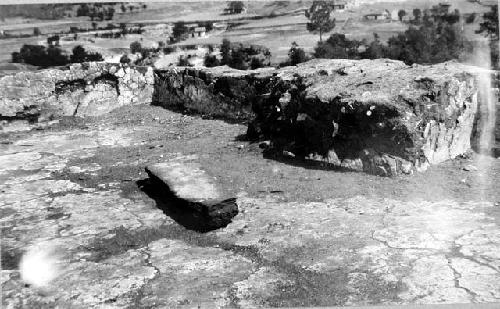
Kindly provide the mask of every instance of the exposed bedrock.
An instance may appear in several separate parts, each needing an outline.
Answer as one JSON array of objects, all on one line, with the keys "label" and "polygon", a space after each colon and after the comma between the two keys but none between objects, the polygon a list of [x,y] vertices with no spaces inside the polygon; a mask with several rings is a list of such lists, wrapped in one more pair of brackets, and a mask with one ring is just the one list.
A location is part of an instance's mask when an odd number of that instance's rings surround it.
[{"label": "exposed bedrock", "polygon": [[403,62],[383,59],[373,60],[321,60],[317,59],[292,67],[246,71],[233,70],[227,67],[209,68],[174,68],[155,72],[155,92],[153,96],[154,103],[169,108],[187,109],[206,115],[235,119],[249,119],[248,136],[253,139],[271,139],[270,155],[285,153],[299,159],[318,161],[337,167],[387,176],[427,169],[428,165],[438,163],[465,153],[471,148],[471,137],[478,106],[478,73],[483,72],[488,75],[492,72],[452,62],[430,66],[407,66]]},{"label": "exposed bedrock", "polygon": [[232,120],[248,120],[253,119],[252,105],[262,97],[269,89],[271,76],[277,71],[272,68],[244,71],[232,69],[226,66],[221,67],[205,68],[173,67],[169,69],[155,71],[155,90],[153,96],[153,104],[172,109],[187,110],[213,117],[217,117]]},{"label": "exposed bedrock", "polygon": [[66,116],[95,116],[103,114],[123,105],[151,102],[154,78],[152,69],[147,67],[129,67],[118,64],[98,63],[85,63],[83,64],[75,64],[63,69],[48,69],[35,72],[24,72],[0,78],[0,120],[18,120],[41,121]]},{"label": "exposed bedrock", "polygon": [[0,122],[9,122],[13,120],[43,121],[65,116],[95,116],[109,112],[118,107],[129,104],[150,103],[172,109],[195,112],[206,116],[249,122],[248,137],[255,140],[270,140],[267,155],[273,156],[286,154],[300,160],[310,160],[330,166],[388,176],[425,169],[429,164],[435,164],[467,152],[471,147],[471,139],[476,139],[479,125],[478,106],[482,101],[478,89],[478,73],[491,74],[495,73],[452,62],[430,66],[408,66],[401,62],[383,59],[373,60],[317,59],[295,66],[278,69],[270,68],[242,71],[227,67],[203,68],[174,67],[153,72],[150,67],[129,67],[118,64],[90,63],[73,65],[66,69],[51,69],[17,74],[0,78]]}]

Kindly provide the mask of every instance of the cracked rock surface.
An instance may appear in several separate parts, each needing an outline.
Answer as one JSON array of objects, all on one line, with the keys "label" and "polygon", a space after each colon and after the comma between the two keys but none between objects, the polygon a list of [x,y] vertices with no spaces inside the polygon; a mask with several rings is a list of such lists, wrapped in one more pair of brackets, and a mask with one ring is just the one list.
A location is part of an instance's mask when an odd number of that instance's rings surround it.
[{"label": "cracked rock surface", "polygon": [[[295,306],[499,302],[500,298],[500,160],[476,156],[447,162],[411,177],[386,178],[351,172],[326,171],[315,167],[294,165],[263,158],[258,145],[241,142],[239,136],[245,133],[246,126],[182,115],[157,107],[141,105],[121,107],[113,114],[80,120],[67,118],[44,128],[1,133],[0,156],[0,210],[2,269],[2,308],[193,308],[252,308],[276,306]],[[235,196],[239,211],[227,226],[203,234],[186,228],[171,205],[160,208],[156,201],[143,191],[141,185],[148,177],[144,170],[145,166],[195,154],[196,164],[216,181],[224,196]],[[56,248],[60,271],[47,286],[24,285],[18,263],[32,245]],[[463,166],[477,164],[477,170],[464,170]]]}]

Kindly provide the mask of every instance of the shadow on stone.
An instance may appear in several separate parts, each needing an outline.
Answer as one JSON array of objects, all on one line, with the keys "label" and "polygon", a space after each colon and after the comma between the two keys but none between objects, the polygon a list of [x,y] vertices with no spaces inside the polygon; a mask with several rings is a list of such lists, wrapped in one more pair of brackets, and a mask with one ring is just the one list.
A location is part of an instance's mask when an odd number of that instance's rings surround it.
[{"label": "shadow on stone", "polygon": [[299,167],[312,170],[317,170],[332,171],[344,173],[355,173],[359,171],[324,162],[314,160],[302,159],[292,157],[280,154],[278,151],[274,151],[273,149],[263,150],[263,157],[266,159],[273,160],[278,162],[287,164],[292,166]]},{"label": "shadow on stone", "polygon": [[236,198],[231,198],[216,202],[209,202],[205,203],[190,201],[177,197],[175,193],[162,181],[150,174],[150,178],[139,180],[137,184],[141,190],[151,198],[155,200],[157,207],[178,223],[188,229],[203,233],[211,231],[216,229],[225,227],[231,222],[232,218],[238,214],[238,208],[236,202]]}]

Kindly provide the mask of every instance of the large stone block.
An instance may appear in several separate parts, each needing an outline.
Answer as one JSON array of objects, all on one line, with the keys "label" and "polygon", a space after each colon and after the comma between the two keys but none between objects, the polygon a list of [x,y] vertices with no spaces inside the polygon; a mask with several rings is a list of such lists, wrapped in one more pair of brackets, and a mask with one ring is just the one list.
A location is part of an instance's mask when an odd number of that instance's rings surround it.
[{"label": "large stone block", "polygon": [[392,175],[426,169],[429,164],[435,164],[455,157],[471,149],[471,137],[480,99],[478,95],[478,74],[492,74],[493,72],[451,62],[429,66],[416,65],[407,67],[403,62],[385,59],[371,60],[317,59],[296,66],[274,69],[262,69],[250,71],[239,71],[227,67],[207,68],[175,68],[156,72],[154,103],[166,107],[191,110],[203,114],[218,117],[250,120],[248,135],[252,139],[271,139],[270,154],[289,153],[296,158],[317,161],[351,170],[359,170],[382,175]]}]

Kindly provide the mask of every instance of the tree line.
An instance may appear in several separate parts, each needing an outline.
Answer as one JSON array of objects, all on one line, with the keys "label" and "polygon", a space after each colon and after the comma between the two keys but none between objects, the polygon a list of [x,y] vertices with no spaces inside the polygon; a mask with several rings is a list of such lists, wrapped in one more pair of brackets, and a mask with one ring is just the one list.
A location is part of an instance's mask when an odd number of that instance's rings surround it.
[{"label": "tree line", "polygon": [[78,63],[94,61],[102,61],[103,59],[101,54],[94,52],[88,52],[81,45],[75,46],[72,50],[72,54],[68,56],[57,46],[50,46],[47,48],[41,45],[30,45],[26,44],[21,47],[19,52],[12,53],[12,62],[17,63],[24,63],[45,68],[55,66],[63,66],[72,63]]},{"label": "tree line", "polygon": [[[328,1],[314,1],[311,8],[305,13],[309,20],[307,30],[320,34],[320,40],[314,49],[313,56],[317,58],[331,58],[366,59],[387,58],[401,60],[410,65],[414,63],[427,64],[438,63],[454,59],[459,59],[464,55],[472,50],[472,44],[465,40],[459,23],[460,19],[460,11],[448,12],[447,7],[434,6],[430,9],[423,10],[417,9],[413,10],[414,19],[411,26],[407,30],[392,37],[384,44],[376,33],[373,40],[370,44],[365,40],[348,39],[344,34],[334,33],[324,42],[322,38],[323,33],[331,31],[335,26],[335,19],[331,18],[332,7]],[[483,17],[484,22],[480,24],[480,28],[476,33],[482,33],[490,37],[493,63],[498,63],[498,6],[494,5]],[[307,60],[305,53],[294,41],[289,52],[289,60],[284,64],[296,64]],[[401,11],[398,15],[401,19],[406,13]]]}]

